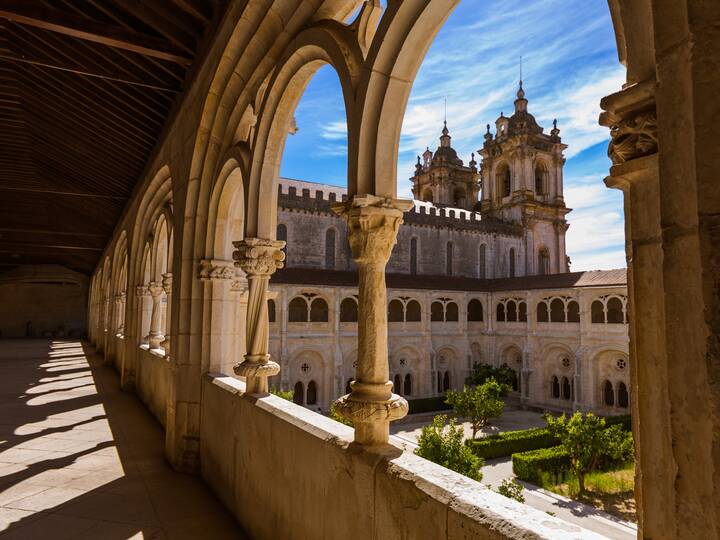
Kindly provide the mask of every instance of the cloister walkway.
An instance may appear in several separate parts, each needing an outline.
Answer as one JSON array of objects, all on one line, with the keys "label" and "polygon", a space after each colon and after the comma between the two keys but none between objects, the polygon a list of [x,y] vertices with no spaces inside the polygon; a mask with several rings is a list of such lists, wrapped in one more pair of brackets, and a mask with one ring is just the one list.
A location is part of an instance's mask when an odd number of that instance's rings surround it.
[{"label": "cloister walkway", "polygon": [[92,348],[76,340],[0,341],[0,539],[28,538],[125,540],[129,538],[176,539],[192,538],[219,539],[244,537],[235,521],[200,478],[175,473],[163,460],[163,429],[133,395],[121,392],[116,372],[92,352]]}]

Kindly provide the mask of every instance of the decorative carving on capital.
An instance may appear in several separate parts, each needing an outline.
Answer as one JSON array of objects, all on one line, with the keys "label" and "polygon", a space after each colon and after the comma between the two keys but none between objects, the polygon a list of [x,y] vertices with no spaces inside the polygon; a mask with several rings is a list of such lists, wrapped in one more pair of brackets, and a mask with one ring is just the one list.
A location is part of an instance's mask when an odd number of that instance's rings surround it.
[{"label": "decorative carving on capital", "polygon": [[150,293],[147,285],[137,285],[135,293],[137,297],[143,297],[150,296]]},{"label": "decorative carving on capital", "polygon": [[204,281],[217,280],[232,280],[235,276],[235,269],[232,261],[208,259],[204,259],[200,261],[199,278]]},{"label": "decorative carving on capital", "polygon": [[403,221],[402,214],[413,206],[412,201],[396,199],[383,198],[371,195],[355,196],[349,201],[332,205],[332,210],[346,220],[348,224],[349,241],[354,260],[358,263],[387,263],[395,244],[399,228]]},{"label": "decorative carving on capital", "polygon": [[600,115],[599,124],[610,128],[611,141],[608,148],[608,155],[615,165],[658,153],[657,118],[654,98],[655,80],[649,80],[625,88],[621,91],[606,97],[601,102],[601,106],[605,111]]},{"label": "decorative carving on capital", "polygon": [[166,294],[171,294],[172,290],[172,273],[166,273],[162,275],[162,286]]},{"label": "decorative carving on capital", "polygon": [[148,284],[147,289],[151,297],[159,297],[164,291],[162,283],[157,282],[153,281]]},{"label": "decorative carving on capital", "polygon": [[[285,246],[285,242],[283,241],[255,238],[246,238],[243,240],[232,243],[237,250],[233,253],[233,258],[236,266],[242,270],[249,276],[269,276],[284,266],[285,254],[282,250]],[[233,272],[231,278],[236,277]]]}]

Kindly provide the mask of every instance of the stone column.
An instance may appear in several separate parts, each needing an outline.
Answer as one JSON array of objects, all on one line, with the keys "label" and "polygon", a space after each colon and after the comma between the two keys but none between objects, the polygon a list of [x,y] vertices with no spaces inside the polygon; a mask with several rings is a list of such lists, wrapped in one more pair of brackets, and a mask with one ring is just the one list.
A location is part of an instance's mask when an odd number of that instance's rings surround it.
[{"label": "stone column", "polygon": [[162,287],[166,295],[166,302],[164,328],[164,340],[159,344],[165,351],[165,356],[170,357],[170,343],[171,321],[171,315],[172,279],[172,273],[169,272],[162,275]]},{"label": "stone column", "polygon": [[162,318],[161,309],[161,303],[162,295],[164,291],[161,283],[155,282],[151,282],[148,286],[148,291],[152,299],[152,307],[150,329],[147,339],[151,349],[158,348],[164,339],[164,336],[161,327]]},{"label": "stone column", "polygon": [[126,293],[122,292],[116,296],[116,335],[120,336],[124,335],[124,318],[125,309]]},{"label": "stone column", "polygon": [[234,373],[246,377],[246,393],[251,394],[268,394],[268,378],[279,373],[280,369],[279,365],[271,360],[268,352],[269,344],[269,327],[267,307],[267,290],[270,276],[278,269],[282,268],[285,255],[282,249],[285,245],[284,241],[253,238],[246,238],[242,241],[232,242],[237,250],[233,254],[234,263],[245,272],[248,280],[248,299],[246,329],[246,342],[247,352],[242,363],[235,366]]},{"label": "stone column", "polygon": [[583,362],[586,351],[580,347],[575,353],[573,384],[573,411],[583,410]]},{"label": "stone column", "polygon": [[[135,294],[138,299],[138,307],[137,314],[138,312],[137,327],[137,335],[142,337],[143,329],[143,323],[148,315],[147,312],[147,305],[146,298],[150,296],[149,290],[147,285],[137,285]],[[144,344],[148,343],[149,336],[147,335],[141,338],[141,342]]]},{"label": "stone column", "polygon": [[353,196],[350,201],[333,205],[332,209],[347,221],[350,247],[358,270],[359,285],[358,290],[359,307],[358,326],[358,359],[355,379],[351,384],[352,392],[336,400],[338,414],[353,421],[355,428],[355,442],[368,446],[385,445],[389,441],[389,422],[404,417],[408,411],[407,401],[401,397],[392,393],[392,383],[389,378],[387,331],[387,290],[385,282],[385,268],[395,242],[404,211],[409,210],[413,202],[380,198],[372,195]]},{"label": "stone column", "polygon": [[230,311],[233,315],[230,325],[229,331],[232,336],[232,342],[231,357],[222,361],[220,368],[221,373],[234,373],[234,367],[237,358],[242,357],[247,353],[245,339],[246,320],[247,308],[247,295],[248,283],[244,276],[240,275],[241,273],[239,269],[235,269],[237,273],[231,282],[229,291],[232,304],[232,308]]}]

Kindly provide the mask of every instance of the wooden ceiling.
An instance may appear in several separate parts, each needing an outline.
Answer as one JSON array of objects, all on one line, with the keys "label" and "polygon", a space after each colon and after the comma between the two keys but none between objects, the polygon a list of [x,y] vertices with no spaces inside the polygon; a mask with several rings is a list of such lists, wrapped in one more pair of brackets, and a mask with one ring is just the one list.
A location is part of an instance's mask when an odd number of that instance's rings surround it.
[{"label": "wooden ceiling", "polygon": [[161,134],[172,107],[181,94],[189,72],[225,8],[227,0],[0,0],[0,272],[20,264],[57,263],[87,274],[91,273]]}]

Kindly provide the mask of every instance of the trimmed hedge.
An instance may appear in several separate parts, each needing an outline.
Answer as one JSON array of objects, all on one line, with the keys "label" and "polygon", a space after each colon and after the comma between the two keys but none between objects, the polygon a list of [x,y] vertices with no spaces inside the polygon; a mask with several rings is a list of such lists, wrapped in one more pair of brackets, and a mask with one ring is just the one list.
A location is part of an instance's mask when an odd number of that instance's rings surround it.
[{"label": "trimmed hedge", "polygon": [[535,428],[522,430],[506,432],[489,436],[479,439],[466,441],[466,443],[472,450],[474,454],[484,459],[490,459],[507,456],[518,453],[545,448],[553,447],[559,444],[559,440],[548,432],[547,428]]},{"label": "trimmed hedge", "polygon": [[514,454],[512,455],[513,473],[520,479],[538,485],[543,485],[543,477],[551,474],[556,482],[562,481],[566,478],[570,471],[570,460],[567,451],[561,446],[553,446],[555,447],[546,448]]},{"label": "trimmed hedge", "polygon": [[436,397],[412,399],[408,400],[409,408],[409,414],[422,413],[446,410],[451,409],[451,406],[445,403],[445,396],[438,396]]}]

